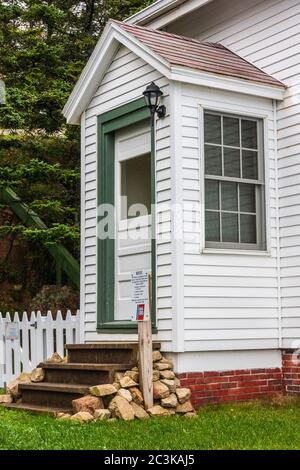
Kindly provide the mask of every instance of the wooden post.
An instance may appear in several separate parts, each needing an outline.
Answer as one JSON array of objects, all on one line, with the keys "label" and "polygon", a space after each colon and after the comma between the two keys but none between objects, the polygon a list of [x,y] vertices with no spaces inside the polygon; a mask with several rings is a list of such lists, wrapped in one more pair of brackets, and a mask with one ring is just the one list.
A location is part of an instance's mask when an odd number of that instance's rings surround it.
[{"label": "wooden post", "polygon": [[138,329],[139,351],[139,375],[140,385],[143,393],[145,409],[147,410],[153,406],[153,373],[152,350],[152,324],[151,320],[152,302],[152,279],[150,274],[149,277],[149,321],[142,321],[138,322]]}]

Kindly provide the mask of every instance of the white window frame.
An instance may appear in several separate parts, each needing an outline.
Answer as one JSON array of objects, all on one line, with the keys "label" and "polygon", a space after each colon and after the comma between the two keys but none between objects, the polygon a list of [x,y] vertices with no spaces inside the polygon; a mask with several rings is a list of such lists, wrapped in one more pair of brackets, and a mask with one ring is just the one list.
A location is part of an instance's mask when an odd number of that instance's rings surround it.
[{"label": "white window frame", "polygon": [[[217,108],[214,106],[204,105],[199,103],[200,139],[200,166],[201,176],[200,180],[201,184],[201,233],[201,253],[227,253],[265,255],[270,255],[269,246],[270,248],[270,228],[268,223],[270,211],[268,201],[270,196],[269,189],[268,134],[267,123],[271,116],[264,114],[254,114],[234,109]],[[205,113],[213,113],[242,119],[259,120],[262,122],[261,127],[259,148],[258,165],[262,167],[264,181],[262,195],[260,220],[262,220],[261,236],[260,243],[254,244],[233,243],[219,242],[207,242],[205,234],[205,179],[205,144],[204,119]],[[249,181],[252,185],[256,182]]]}]

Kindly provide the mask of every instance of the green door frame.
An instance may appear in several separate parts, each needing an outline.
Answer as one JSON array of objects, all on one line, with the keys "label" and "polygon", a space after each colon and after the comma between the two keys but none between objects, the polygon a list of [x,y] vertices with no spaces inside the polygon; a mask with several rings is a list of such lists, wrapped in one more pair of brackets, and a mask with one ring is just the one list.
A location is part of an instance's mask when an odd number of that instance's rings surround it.
[{"label": "green door frame", "polygon": [[[104,204],[109,204],[115,207],[115,131],[147,119],[150,123],[150,113],[143,97],[98,116],[97,121],[98,142],[97,185],[97,206]],[[111,238],[101,239],[97,236],[97,333],[137,333],[137,323],[129,321],[114,321],[115,297],[115,240]],[[151,248],[152,290],[152,324],[154,332],[156,327],[156,239],[152,236]],[[153,121],[151,124],[151,203],[155,208],[155,134]],[[152,227],[155,227],[155,215],[152,209]],[[102,220],[98,213],[97,218],[97,225]]]}]

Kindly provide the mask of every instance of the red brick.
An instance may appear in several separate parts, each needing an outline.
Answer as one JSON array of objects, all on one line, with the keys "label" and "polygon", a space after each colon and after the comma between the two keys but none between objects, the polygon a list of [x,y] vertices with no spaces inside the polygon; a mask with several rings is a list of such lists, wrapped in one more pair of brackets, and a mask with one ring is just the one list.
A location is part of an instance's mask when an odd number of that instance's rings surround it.
[{"label": "red brick", "polygon": [[204,372],[204,378],[209,377],[216,377],[220,376],[220,372],[210,371],[206,371],[208,372]]}]

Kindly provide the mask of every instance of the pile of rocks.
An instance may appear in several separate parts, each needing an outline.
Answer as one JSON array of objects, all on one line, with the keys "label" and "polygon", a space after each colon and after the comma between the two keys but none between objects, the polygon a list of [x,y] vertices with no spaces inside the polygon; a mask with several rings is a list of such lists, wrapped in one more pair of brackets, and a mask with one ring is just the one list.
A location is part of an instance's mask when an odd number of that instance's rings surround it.
[{"label": "pile of rocks", "polygon": [[[31,373],[24,372],[20,374],[17,378],[13,380],[8,384],[6,388],[7,394],[3,395],[0,395],[0,404],[10,404],[14,402],[18,404],[21,400],[21,395],[19,385],[23,384],[27,384],[43,382],[45,377],[45,371],[39,367],[34,369]],[[67,357],[63,358],[56,352],[45,362],[52,363],[59,363],[67,361]]]},{"label": "pile of rocks", "polygon": [[[125,372],[115,372],[114,383],[97,385],[90,387],[89,394],[72,401],[73,414],[69,413],[57,413],[57,419],[77,421],[82,423],[97,420],[104,420],[113,421],[119,419],[125,420],[146,419],[152,416],[169,416],[177,414],[193,418],[196,414],[190,399],[191,395],[190,389],[181,388],[179,379],[175,375],[172,362],[162,356],[159,351],[153,351],[153,390],[154,406],[145,411],[143,395],[139,385],[139,374],[137,366]],[[44,380],[44,370],[37,367],[31,374],[23,374],[7,387],[8,395],[0,396],[0,403],[8,403],[21,399],[18,387],[20,383],[40,382]],[[64,360],[56,354],[48,362],[60,362]]]},{"label": "pile of rocks", "polygon": [[105,384],[93,386],[89,389],[90,394],[72,402],[74,413],[73,415],[61,413],[57,415],[57,419],[69,419],[73,421],[86,422],[90,422],[94,420],[106,420],[113,421],[117,419],[129,420],[140,419],[146,419],[152,416],[168,416],[177,414],[189,417],[197,416],[190,400],[191,394],[190,389],[180,387],[180,382],[173,371],[173,363],[167,359],[163,358],[159,351],[153,351],[153,383],[154,405],[151,409],[145,410],[143,396],[139,386],[139,375],[137,366],[125,372],[116,372],[113,384]]}]

